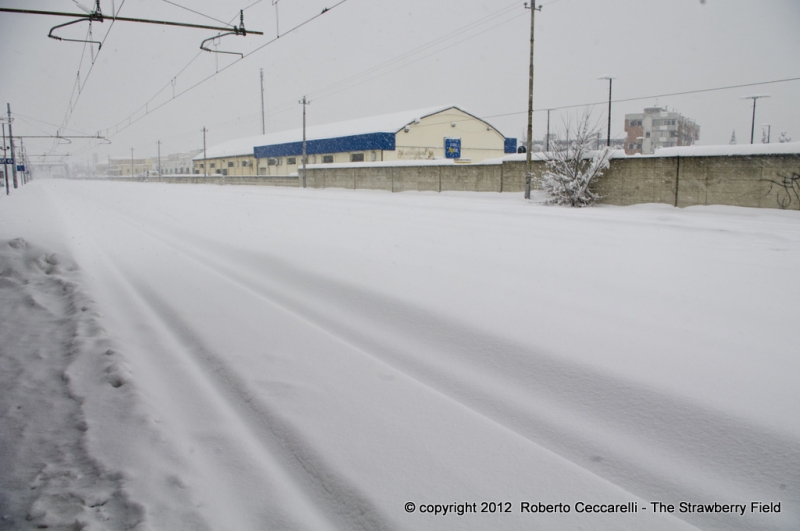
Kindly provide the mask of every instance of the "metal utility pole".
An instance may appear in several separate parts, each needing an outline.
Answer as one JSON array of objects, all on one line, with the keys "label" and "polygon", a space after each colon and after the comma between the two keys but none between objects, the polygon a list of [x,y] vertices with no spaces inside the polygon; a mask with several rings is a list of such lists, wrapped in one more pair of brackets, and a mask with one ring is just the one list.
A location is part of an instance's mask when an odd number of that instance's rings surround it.
[{"label": "metal utility pole", "polygon": [[203,134],[203,147],[204,175],[207,179],[208,175],[208,165],[206,155],[206,136],[207,130],[204,126],[202,130]]},{"label": "metal utility pole", "polygon": [[310,104],[305,95],[303,99],[299,101],[303,106],[303,129],[302,152],[302,187],[305,188],[306,186],[306,175],[307,153],[306,128],[306,106]]},{"label": "metal utility pole", "polygon": [[16,169],[16,160],[13,140],[12,123],[11,112],[10,107],[10,103],[7,103],[8,124],[9,134],[10,149],[11,153],[12,165],[13,185],[16,190],[18,187],[18,181]]},{"label": "metal utility pole", "polygon": [[131,176],[133,179],[134,175],[134,160],[133,156],[134,152],[134,148],[131,148]]},{"label": "metal utility pole", "polygon": [[157,168],[159,178],[161,175],[161,156],[160,151],[161,141],[159,140],[157,141],[158,147],[158,164]]},{"label": "metal utility pole", "polygon": [[608,111],[608,119],[607,142],[607,147],[610,147],[611,123],[611,116],[612,94],[612,82],[615,77],[613,76],[607,75],[597,78],[601,80],[606,78],[609,83]]},{"label": "metal utility pole", "polygon": [[5,187],[8,196],[10,192],[9,189],[9,183],[8,170],[6,162],[6,142],[5,129],[5,125],[3,122],[2,126],[3,140],[3,150],[4,172]]},{"label": "metal utility pole", "polygon": [[28,183],[28,173],[30,170],[28,161],[24,146],[24,141],[20,138],[20,150],[19,148],[20,156],[20,160],[24,169],[21,174],[20,179],[21,184],[24,185]]},{"label": "metal utility pole", "polygon": [[275,6],[276,18],[276,37],[280,37],[279,26],[279,22],[278,1],[280,0],[272,0],[272,5]]},{"label": "metal utility pole", "polygon": [[525,3],[525,8],[531,10],[530,48],[529,83],[528,116],[527,129],[526,170],[525,199],[530,199],[531,195],[532,165],[531,159],[532,143],[532,127],[533,105],[534,81],[534,44],[535,12],[542,9],[541,5],[537,8],[535,5],[535,0],[529,5]]},{"label": "metal utility pole", "polygon": [[547,109],[547,127],[545,143],[545,152],[549,152],[550,129],[550,113],[552,109]]},{"label": "metal utility pole", "polygon": [[768,98],[772,96],[765,94],[755,94],[757,95],[745,96],[740,99],[753,99],[753,107],[751,129],[751,136],[750,143],[753,144],[754,142],[754,125],[755,121],[756,105],[757,99],[762,98]]},{"label": "metal utility pole", "polygon": [[262,67],[260,70],[261,92],[261,100],[262,122],[262,135],[265,134],[265,116],[264,93],[264,72]]}]

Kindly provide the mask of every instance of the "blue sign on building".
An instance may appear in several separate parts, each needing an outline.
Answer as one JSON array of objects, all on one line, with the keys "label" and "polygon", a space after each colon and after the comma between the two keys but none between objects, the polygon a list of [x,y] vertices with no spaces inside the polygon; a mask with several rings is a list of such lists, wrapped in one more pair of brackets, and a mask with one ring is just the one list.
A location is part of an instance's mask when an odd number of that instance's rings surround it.
[{"label": "blue sign on building", "polygon": [[461,158],[461,138],[444,138],[445,144],[444,146],[445,150],[445,157],[449,159],[457,159]]},{"label": "blue sign on building", "polygon": [[517,152],[517,138],[506,138],[504,142],[504,153],[508,154]]},{"label": "blue sign on building", "polygon": [[14,163],[14,159],[12,158],[5,158],[4,160],[3,158],[3,163],[9,165]]},{"label": "blue sign on building", "polygon": [[23,165],[17,165],[17,171],[25,172],[25,166]]}]

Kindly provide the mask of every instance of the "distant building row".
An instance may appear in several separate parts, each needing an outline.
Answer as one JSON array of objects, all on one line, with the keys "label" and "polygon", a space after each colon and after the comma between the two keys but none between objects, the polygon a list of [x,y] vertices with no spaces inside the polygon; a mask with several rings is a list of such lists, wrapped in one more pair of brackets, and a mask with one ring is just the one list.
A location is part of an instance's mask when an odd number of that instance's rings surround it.
[{"label": "distant building row", "polygon": [[159,161],[157,157],[147,158],[129,158],[109,159],[107,164],[96,164],[96,172],[106,175],[119,177],[144,176],[159,172],[163,175],[170,175],[189,174],[193,173],[193,165],[192,160],[198,153],[202,153],[202,149],[189,152],[166,155]]},{"label": "distant building row", "polygon": [[657,148],[684,146],[690,146],[699,140],[700,127],[692,120],[676,112],[670,112],[666,109],[658,107],[645,108],[643,113],[625,114],[625,129],[627,136],[624,147],[626,154],[653,154]]}]

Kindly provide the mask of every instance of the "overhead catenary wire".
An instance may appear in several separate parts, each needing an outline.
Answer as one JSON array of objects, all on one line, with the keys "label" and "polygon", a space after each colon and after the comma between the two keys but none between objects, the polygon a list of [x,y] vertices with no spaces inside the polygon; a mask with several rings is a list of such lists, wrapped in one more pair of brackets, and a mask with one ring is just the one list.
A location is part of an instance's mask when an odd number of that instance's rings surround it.
[{"label": "overhead catenary wire", "polygon": [[[86,44],[84,44],[84,49],[82,54],[76,81],[78,92],[73,103],[72,98],[75,95],[75,88],[73,88],[73,92],[70,98],[70,102],[64,119],[61,127],[62,131],[67,126],[76,106],[93,70],[95,64],[102,50],[102,44],[104,44],[113,28],[119,13],[127,0],[123,0],[119,7],[113,15],[111,24],[101,42],[97,55],[94,56],[88,71],[82,84],[80,82],[80,66],[82,65],[85,52]],[[90,30],[91,28],[91,20],[90,22]]]},{"label": "overhead catenary wire", "polygon": [[[212,79],[229,68],[235,65],[279,40],[279,37],[275,37],[262,45],[246,53],[241,57],[222,67],[219,70],[196,82],[180,92],[176,92],[173,98],[165,101],[150,109],[147,105],[140,107],[132,114],[118,122],[116,126],[112,126],[115,130],[113,134],[109,134],[106,138],[112,138],[148,115],[162,108],[178,98],[200,86]],[[299,29],[339,6],[347,2],[349,0],[341,0],[332,6],[324,8],[321,12],[309,18],[293,27],[280,36],[283,37]],[[156,95],[151,98],[148,102],[152,102],[161,93],[172,85],[172,80],[178,76],[174,76]],[[187,68],[197,57],[196,55],[184,68],[181,72]],[[136,117],[136,114],[141,112],[144,107],[146,114]],[[119,126],[127,121],[127,125]]]},{"label": "overhead catenary wire", "polygon": [[[519,9],[519,1],[514,1],[493,12],[479,18],[466,25],[385,62],[348,78],[309,93],[318,98],[324,98],[356,86],[373,80],[432,56],[485,33],[495,28],[519,18],[523,13],[512,17],[479,32],[418,58],[400,65],[386,72],[376,73],[382,69],[402,61],[470,31],[492,22]],[[276,37],[207,77],[179,92],[174,92],[177,79],[203,52],[196,55],[174,76],[144,104],[135,111],[112,126],[106,129],[108,138],[114,137],[148,115],[160,109],[172,100],[168,100],[151,108],[150,105],[166,90],[173,88],[173,100],[202,84],[252,54],[275,42]],[[346,1],[343,0],[329,8],[325,8],[322,12],[285,32],[280,36],[285,36]],[[287,101],[268,110],[271,115],[278,114],[294,107],[294,99],[290,105]],[[244,8],[245,10],[264,0],[258,0]],[[378,74],[367,79],[357,80],[374,73]]]}]

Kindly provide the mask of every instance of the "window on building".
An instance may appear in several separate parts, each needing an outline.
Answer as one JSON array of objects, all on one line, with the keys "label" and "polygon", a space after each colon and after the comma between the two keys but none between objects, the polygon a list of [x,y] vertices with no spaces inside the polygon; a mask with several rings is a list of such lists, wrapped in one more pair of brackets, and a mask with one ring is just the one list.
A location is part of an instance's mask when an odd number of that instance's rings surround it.
[{"label": "window on building", "polygon": [[234,167],[235,163],[233,162],[228,162],[228,167],[230,168]]},{"label": "window on building", "polygon": [[365,158],[363,153],[353,153],[352,155],[351,153],[350,161],[353,162],[364,162]]},{"label": "window on building", "polygon": [[213,169],[214,167],[215,169],[215,163],[210,163],[209,167]]},{"label": "window on building", "polygon": [[296,159],[295,157],[290,157],[288,158],[287,159],[287,165],[295,165],[297,164]]},{"label": "window on building", "polygon": [[650,138],[651,134],[649,131],[645,133],[645,138]]},{"label": "window on building", "polygon": [[323,155],[322,158],[322,163],[333,163],[334,161],[334,156],[332,155]]},{"label": "window on building", "polygon": [[246,167],[250,166],[250,161],[246,160],[244,161],[241,162],[242,167]]},{"label": "window on building", "polygon": [[279,166],[281,163],[281,159],[279,158],[269,158],[268,161],[268,165],[271,166]]}]

